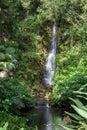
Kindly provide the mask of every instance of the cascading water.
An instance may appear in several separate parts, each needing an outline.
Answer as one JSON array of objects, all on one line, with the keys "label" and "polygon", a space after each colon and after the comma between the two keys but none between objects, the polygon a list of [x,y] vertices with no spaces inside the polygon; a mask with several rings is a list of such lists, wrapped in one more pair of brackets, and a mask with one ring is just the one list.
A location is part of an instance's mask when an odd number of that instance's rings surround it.
[{"label": "cascading water", "polygon": [[54,23],[52,33],[53,33],[51,45],[51,50],[49,51],[46,63],[45,68],[46,71],[44,75],[44,79],[43,79],[45,83],[45,85],[49,85],[52,86],[53,84],[53,77],[55,73],[55,59],[56,51],[56,47],[57,35],[56,26]]}]

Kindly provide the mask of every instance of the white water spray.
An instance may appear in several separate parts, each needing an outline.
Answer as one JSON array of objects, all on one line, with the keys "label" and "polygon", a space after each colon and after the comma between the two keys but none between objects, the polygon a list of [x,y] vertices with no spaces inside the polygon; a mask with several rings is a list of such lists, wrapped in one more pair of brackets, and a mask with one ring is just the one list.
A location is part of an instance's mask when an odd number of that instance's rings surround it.
[{"label": "white water spray", "polygon": [[57,35],[56,26],[54,23],[53,27],[53,31],[52,29],[53,34],[52,38],[51,49],[49,53],[48,54],[48,55],[45,67],[46,71],[45,75],[44,76],[44,81],[46,85],[51,85],[49,86],[53,85],[53,77],[55,73],[55,59],[56,51],[56,47]]}]

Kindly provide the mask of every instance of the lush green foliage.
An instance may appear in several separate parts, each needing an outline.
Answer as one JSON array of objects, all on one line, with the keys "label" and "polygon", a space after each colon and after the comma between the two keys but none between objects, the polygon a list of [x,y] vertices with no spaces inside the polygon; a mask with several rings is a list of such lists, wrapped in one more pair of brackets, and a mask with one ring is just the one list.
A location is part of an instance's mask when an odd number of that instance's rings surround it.
[{"label": "lush green foliage", "polygon": [[[32,1],[27,1],[23,2],[22,0],[18,0],[14,2],[13,0],[5,1],[1,1],[0,13],[2,17],[1,16],[0,26],[1,24],[0,37],[0,45],[1,43],[0,52],[0,62],[1,60],[0,67],[1,71],[3,69],[10,71],[13,71],[13,69],[16,69],[16,77],[23,80],[29,80],[29,76],[30,78],[31,76],[30,81],[31,79],[30,83],[34,79],[37,74],[37,65],[35,71],[35,65],[33,69],[33,63],[35,63],[39,57],[37,53],[36,46],[40,40],[40,36],[37,33],[38,25],[39,23],[37,18],[35,17],[37,16],[32,16],[31,12],[33,7],[30,6],[36,1],[34,1],[32,4]],[[39,1],[38,1],[35,3],[39,3]]]},{"label": "lush green foliage", "polygon": [[53,106],[55,104],[62,105],[66,105],[67,101],[69,101],[68,97],[75,97],[75,94],[73,94],[73,91],[77,90],[82,87],[81,86],[86,84],[87,82],[87,59],[86,61],[87,57],[87,51],[86,46],[87,48],[86,44],[85,46],[79,45],[80,46],[75,46],[70,49],[69,51],[65,52],[61,53],[63,54],[58,54],[57,59],[58,63],[57,61],[57,66],[55,78],[55,82],[52,94],[51,95],[52,102]]},{"label": "lush green foliage", "polygon": [[16,62],[15,55],[15,49],[16,48],[5,45],[1,45],[0,48],[0,70],[8,71],[12,71],[15,70],[15,65],[17,61]]},{"label": "lush green foliage", "polygon": [[4,123],[6,124],[2,127],[0,127],[0,130],[7,130],[8,124],[9,123]]},{"label": "lush green foliage", "polygon": [[87,128],[87,104],[86,106],[87,98],[87,93],[85,92],[85,88],[83,87],[87,86],[87,83],[86,85],[80,88],[80,90],[76,91],[73,92],[76,94],[76,99],[70,98],[70,99],[72,102],[73,103],[76,105],[71,105],[73,109],[74,109],[76,113],[72,113],[66,112],[67,115],[68,113],[69,117],[70,115],[72,119],[72,123],[75,125],[71,127],[74,127],[74,129],[78,128],[78,130],[82,130],[82,129],[86,130]]},{"label": "lush green foliage", "polygon": [[[76,96],[72,93],[74,90],[78,90],[82,85],[86,84],[87,80],[87,76],[86,78],[87,72],[86,73],[87,67],[87,51],[86,53],[87,43],[86,34],[87,32],[86,27],[85,29],[87,23],[86,20],[86,15],[87,15],[86,11],[87,11],[86,7],[87,3],[85,0],[83,1],[79,0],[81,1],[75,0],[77,1],[69,1],[65,2],[65,6],[63,14],[60,18],[59,23],[60,21],[59,34],[59,44],[60,44],[59,48],[61,52],[60,54],[57,54],[56,61],[56,74],[54,78],[55,84],[54,84],[52,93],[50,96],[51,102],[52,100],[52,105],[56,105],[54,104],[61,105],[66,105],[67,101],[69,101],[68,96]],[[79,11],[78,9],[79,7]]]},{"label": "lush green foliage", "polygon": [[7,111],[11,111],[15,113],[19,112],[19,110],[21,110],[23,108],[30,108],[34,106],[34,101],[32,97],[30,95],[26,87],[22,85],[22,84],[18,82],[19,81],[13,78],[4,78],[6,79],[1,79],[0,82],[0,109],[3,109]]},{"label": "lush green foliage", "polygon": [[[0,61],[0,72],[4,71],[7,72],[12,72],[14,76],[17,80],[13,78],[0,79],[0,102],[1,104],[0,109],[3,109],[7,111],[17,112],[21,109],[25,107],[31,107],[35,104],[29,93],[31,91],[39,89],[40,83],[41,75],[45,60],[46,56],[48,50],[50,45],[51,31],[51,26],[55,21],[58,28],[58,49],[60,53],[56,55],[56,73],[54,79],[55,83],[52,91],[50,94],[50,98],[52,105],[64,105],[68,102],[67,106],[71,104],[68,103],[71,102],[67,97],[74,97],[77,95],[72,91],[78,90],[84,85],[86,84],[87,80],[87,27],[86,29],[87,23],[87,0],[48,0],[1,0],[0,3]],[[29,90],[29,92],[26,89],[24,86],[27,86]],[[85,91],[87,90],[85,85]],[[19,83],[19,79],[20,81],[22,83]],[[4,122],[3,126],[6,123]]]},{"label": "lush green foliage", "polygon": [[[16,115],[16,116],[8,113],[6,112],[2,112],[4,111],[0,112],[0,126],[2,126],[2,129],[0,129],[1,130],[38,130],[34,127],[28,127],[26,124],[28,120],[28,119],[20,116],[20,117]],[[3,129],[6,128],[8,129]],[[8,123],[6,123],[7,121]],[[8,124],[8,126],[6,125]]]}]

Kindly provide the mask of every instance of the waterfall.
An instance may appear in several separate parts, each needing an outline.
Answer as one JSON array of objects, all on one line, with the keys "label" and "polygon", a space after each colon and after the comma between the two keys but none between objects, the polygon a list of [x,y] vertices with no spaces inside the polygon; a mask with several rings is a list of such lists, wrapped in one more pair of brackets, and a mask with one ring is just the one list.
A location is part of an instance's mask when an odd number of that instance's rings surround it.
[{"label": "waterfall", "polygon": [[52,31],[52,37],[51,48],[48,54],[45,66],[45,71],[46,71],[44,75],[44,79],[43,79],[45,83],[45,85],[49,85],[52,86],[53,84],[53,77],[55,73],[55,59],[56,51],[56,47],[57,35],[56,26],[54,23]]}]

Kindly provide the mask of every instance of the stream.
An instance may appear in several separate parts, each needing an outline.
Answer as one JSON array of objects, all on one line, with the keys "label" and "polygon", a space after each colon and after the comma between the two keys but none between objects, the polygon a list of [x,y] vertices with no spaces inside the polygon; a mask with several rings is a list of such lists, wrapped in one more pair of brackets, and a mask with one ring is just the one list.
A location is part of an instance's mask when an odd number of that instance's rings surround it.
[{"label": "stream", "polygon": [[28,112],[25,113],[25,115],[28,119],[29,121],[27,123],[28,126],[30,127],[34,127],[38,128],[35,130],[65,130],[65,129],[59,126],[59,124],[64,125],[63,116],[63,115],[62,111],[57,108],[53,108],[48,105],[50,104],[46,104],[46,106],[42,105],[44,106],[37,106]]}]

